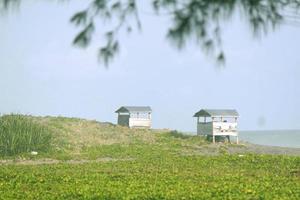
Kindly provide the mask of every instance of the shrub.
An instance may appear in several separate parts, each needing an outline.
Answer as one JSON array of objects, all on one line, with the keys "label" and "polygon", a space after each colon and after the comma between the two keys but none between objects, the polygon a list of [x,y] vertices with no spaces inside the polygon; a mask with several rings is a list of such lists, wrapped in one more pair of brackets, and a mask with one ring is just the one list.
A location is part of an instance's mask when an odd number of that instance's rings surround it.
[{"label": "shrub", "polygon": [[186,139],[190,137],[189,135],[183,133],[176,130],[172,130],[174,131],[170,131],[169,134],[174,137],[177,138]]},{"label": "shrub", "polygon": [[51,135],[49,130],[43,125],[38,123],[33,120],[28,116],[12,114],[10,115],[5,115],[0,118],[0,156],[10,156],[28,152],[32,151],[45,152],[49,150],[51,142]]},{"label": "shrub", "polygon": [[[226,143],[230,142],[230,138],[229,140],[227,136],[215,136],[215,142],[219,142]],[[208,140],[206,141],[212,142],[213,140],[213,139],[212,135],[207,135],[206,139]]]}]

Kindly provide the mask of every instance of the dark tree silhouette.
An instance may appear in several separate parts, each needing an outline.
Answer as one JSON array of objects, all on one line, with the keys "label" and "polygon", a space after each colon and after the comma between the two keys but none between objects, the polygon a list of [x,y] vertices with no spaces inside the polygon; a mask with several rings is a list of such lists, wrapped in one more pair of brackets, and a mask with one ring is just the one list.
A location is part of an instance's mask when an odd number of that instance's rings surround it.
[{"label": "dark tree silhouette", "polygon": [[[205,54],[212,56],[220,63],[225,63],[225,56],[222,47],[222,42],[221,31],[223,23],[232,19],[234,14],[239,14],[244,21],[250,26],[255,36],[268,33],[268,31],[273,30],[281,25],[285,24],[300,25],[299,16],[300,0],[149,0],[155,14],[159,16],[162,15],[171,19],[172,23],[167,29],[167,37],[180,49],[186,46],[187,42],[191,41],[197,44]],[[81,28],[81,30],[73,41],[74,45],[84,48],[88,46],[94,36],[96,27],[97,21],[105,22],[107,29],[102,32],[105,37],[105,44],[99,47],[99,59],[107,66],[113,59],[118,52],[120,44],[118,38],[120,30],[124,29],[130,33],[134,28],[141,29],[141,20],[139,16],[139,1],[135,0],[89,0],[89,6],[76,13],[71,17],[70,22]],[[22,0],[0,0],[0,11],[7,11],[10,6],[14,6],[20,4]],[[67,1],[72,4],[72,0]]]}]

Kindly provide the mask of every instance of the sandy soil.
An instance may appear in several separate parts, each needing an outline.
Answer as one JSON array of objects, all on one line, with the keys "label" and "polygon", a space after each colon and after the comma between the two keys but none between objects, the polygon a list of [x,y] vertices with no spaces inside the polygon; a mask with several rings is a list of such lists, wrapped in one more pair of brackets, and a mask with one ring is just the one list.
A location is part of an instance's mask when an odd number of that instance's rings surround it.
[{"label": "sandy soil", "polygon": [[182,154],[183,155],[207,155],[214,156],[219,155],[224,153],[235,154],[240,154],[240,155],[252,153],[250,154],[259,154],[280,155],[285,155],[300,156],[300,148],[279,147],[275,146],[269,146],[253,144],[245,142],[243,142],[238,145],[233,145],[235,144],[230,145],[222,143],[210,144],[206,145],[192,146],[192,148],[187,149],[183,149]]}]

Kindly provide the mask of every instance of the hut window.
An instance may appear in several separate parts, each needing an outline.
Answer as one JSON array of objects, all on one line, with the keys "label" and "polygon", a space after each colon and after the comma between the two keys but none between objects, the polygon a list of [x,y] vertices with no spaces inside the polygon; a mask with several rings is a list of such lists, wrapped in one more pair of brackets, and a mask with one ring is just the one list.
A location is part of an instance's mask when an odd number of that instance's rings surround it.
[{"label": "hut window", "polygon": [[202,123],[207,123],[212,122],[212,118],[210,117],[199,117],[199,122]]},{"label": "hut window", "polygon": [[227,122],[232,123],[236,122],[235,118],[233,117],[224,117],[223,120],[223,122]]},{"label": "hut window", "polygon": [[130,117],[131,115],[131,118],[145,119],[149,119],[149,114],[147,113],[131,113]]}]

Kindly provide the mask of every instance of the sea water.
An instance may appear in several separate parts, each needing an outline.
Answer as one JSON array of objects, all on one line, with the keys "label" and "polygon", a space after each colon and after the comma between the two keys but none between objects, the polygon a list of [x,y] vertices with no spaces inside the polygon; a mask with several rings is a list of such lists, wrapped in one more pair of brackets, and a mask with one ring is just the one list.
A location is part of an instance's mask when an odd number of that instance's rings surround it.
[{"label": "sea water", "polygon": [[249,142],[255,144],[267,145],[272,146],[291,147],[300,148],[300,130],[274,130],[270,131],[241,131],[239,132],[239,136],[240,140]]}]

